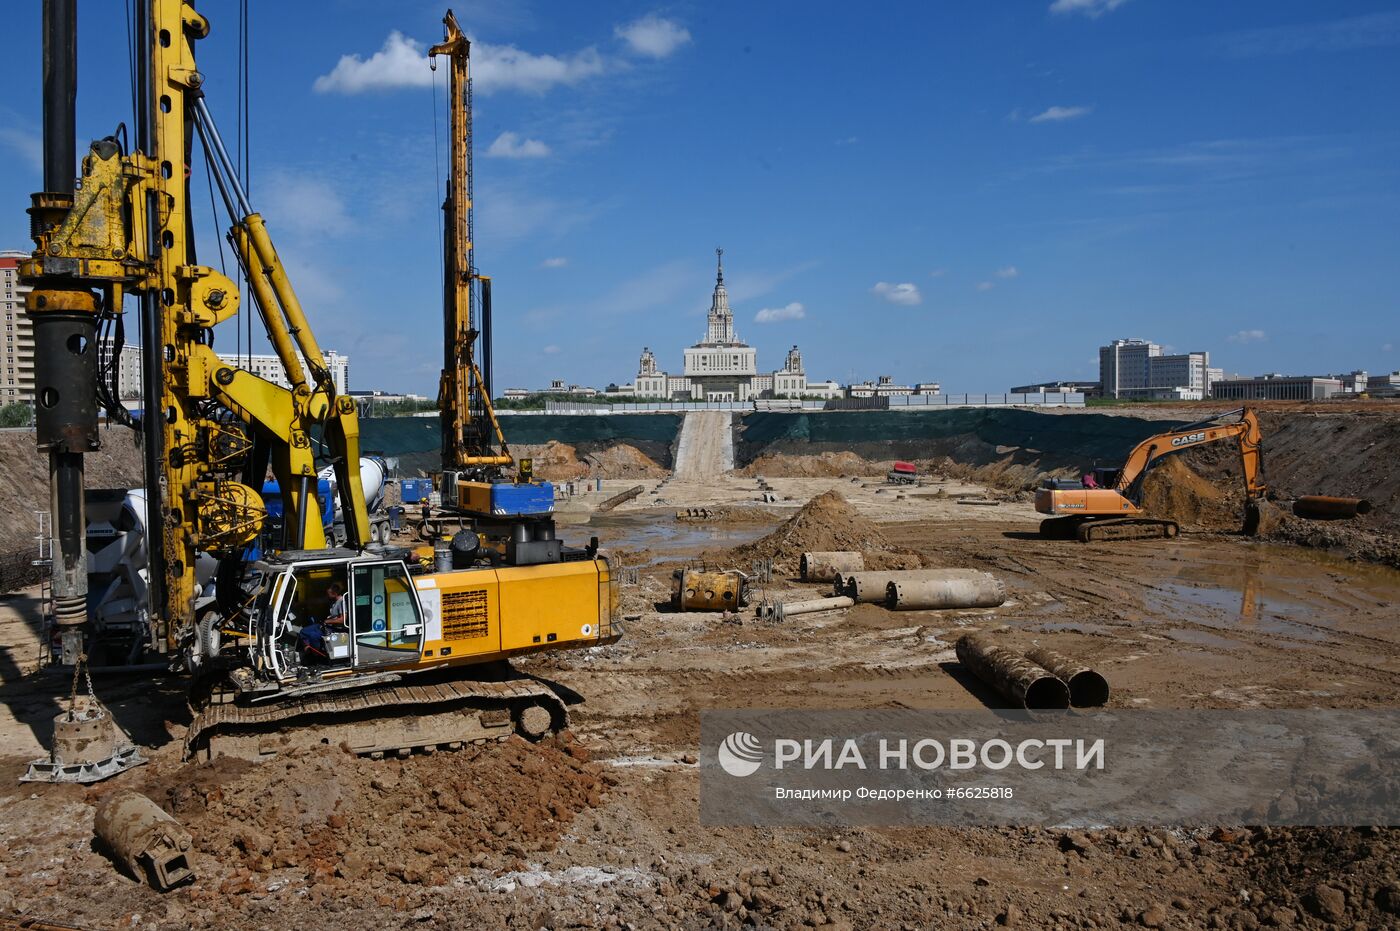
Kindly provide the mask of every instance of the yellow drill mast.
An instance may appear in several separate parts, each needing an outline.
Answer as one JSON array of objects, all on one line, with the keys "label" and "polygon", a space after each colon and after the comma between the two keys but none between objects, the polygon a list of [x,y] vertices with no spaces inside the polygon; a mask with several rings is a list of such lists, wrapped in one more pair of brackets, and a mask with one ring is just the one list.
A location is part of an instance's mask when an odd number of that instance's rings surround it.
[{"label": "yellow drill mast", "polygon": [[480,333],[473,318],[474,283],[482,284],[484,313],[489,314],[490,278],[475,273],[472,212],[470,44],[450,9],[444,18],[445,40],[429,50],[430,60],[442,55],[449,59],[450,175],[448,198],[445,204],[444,361],[439,390],[439,404],[443,428],[443,471],[467,471],[487,475],[513,463],[489,397],[489,387],[475,360],[475,343]]}]

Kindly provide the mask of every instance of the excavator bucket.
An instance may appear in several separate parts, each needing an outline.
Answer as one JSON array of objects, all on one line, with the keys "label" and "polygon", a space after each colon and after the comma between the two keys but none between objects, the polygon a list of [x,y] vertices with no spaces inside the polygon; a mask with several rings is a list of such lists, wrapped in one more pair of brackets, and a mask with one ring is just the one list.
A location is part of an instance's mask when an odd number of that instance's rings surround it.
[{"label": "excavator bucket", "polygon": [[1277,528],[1283,516],[1282,510],[1276,504],[1264,499],[1246,501],[1243,533],[1247,536],[1266,536]]}]

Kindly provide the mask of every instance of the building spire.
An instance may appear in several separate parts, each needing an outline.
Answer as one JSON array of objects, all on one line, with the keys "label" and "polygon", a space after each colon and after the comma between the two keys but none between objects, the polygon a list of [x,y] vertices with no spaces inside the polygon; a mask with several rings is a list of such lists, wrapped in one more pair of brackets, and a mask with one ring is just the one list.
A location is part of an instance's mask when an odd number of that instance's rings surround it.
[{"label": "building spire", "polygon": [[717,285],[723,286],[723,276],[722,257],[724,249],[721,246],[715,249],[717,257]]}]

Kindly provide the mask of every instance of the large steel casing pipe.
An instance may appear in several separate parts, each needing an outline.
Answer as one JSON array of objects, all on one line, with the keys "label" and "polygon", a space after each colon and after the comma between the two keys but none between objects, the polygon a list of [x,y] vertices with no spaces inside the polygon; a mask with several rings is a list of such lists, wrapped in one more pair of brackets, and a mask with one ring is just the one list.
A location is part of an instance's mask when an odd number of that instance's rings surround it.
[{"label": "large steel casing pipe", "polygon": [[805,581],[833,581],[838,573],[842,574],[864,570],[864,562],[862,553],[839,551],[837,552],[811,552],[803,553],[800,558],[800,576]]},{"label": "large steel casing pipe", "polygon": [[1006,589],[1001,581],[987,573],[975,572],[970,576],[962,574],[942,577],[907,579],[896,579],[888,583],[886,590],[886,605],[892,610],[931,610],[996,607],[1006,601]]},{"label": "large steel casing pipe", "polygon": [[938,568],[853,572],[844,577],[844,588],[839,594],[849,595],[858,603],[886,603],[889,583],[899,580],[978,578],[987,575],[977,570]]},{"label": "large steel casing pipe", "polygon": [[1075,659],[1045,648],[1038,648],[1026,652],[1026,658],[1045,669],[1066,684],[1069,690],[1071,705],[1075,707],[1097,707],[1107,704],[1111,688],[1104,676]]},{"label": "large steel casing pipe", "polygon": [[1348,519],[1369,513],[1372,509],[1371,503],[1365,499],[1324,496],[1301,496],[1294,501],[1293,511],[1296,516],[1312,519]]},{"label": "large steel casing pipe", "polygon": [[1019,654],[1007,649],[994,646],[971,634],[960,637],[954,648],[959,662],[1017,706],[1032,710],[1061,710],[1070,708],[1070,692],[1068,686],[1045,669]]}]

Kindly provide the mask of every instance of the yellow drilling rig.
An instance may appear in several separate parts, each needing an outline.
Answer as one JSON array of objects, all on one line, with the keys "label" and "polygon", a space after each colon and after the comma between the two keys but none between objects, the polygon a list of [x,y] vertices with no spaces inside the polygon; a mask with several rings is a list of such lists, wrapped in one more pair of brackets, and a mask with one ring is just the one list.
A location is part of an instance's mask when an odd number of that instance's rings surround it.
[{"label": "yellow drilling rig", "polygon": [[[433,481],[441,504],[424,516],[419,533],[425,538],[448,542],[456,560],[465,552],[479,553],[488,560],[518,565],[557,562],[562,558],[562,546],[555,533],[552,486],[534,480],[530,460],[514,462],[494,411],[491,398],[492,278],[479,274],[474,263],[475,241],[472,194],[472,104],[469,41],[450,9],[444,19],[444,41],[429,50],[430,61],[444,56],[449,64],[450,174],[444,206],[444,359],[439,391],[442,438],[441,468]],[[506,469],[516,468],[514,478],[506,478]],[[482,364],[476,362],[478,342],[481,348]]]},{"label": "yellow drilling rig", "polygon": [[[535,739],[567,725],[566,705],[548,683],[516,673],[508,660],[532,652],[602,645],[618,640],[616,582],[595,547],[533,546],[496,546],[496,538],[534,544],[541,514],[528,514],[524,541],[508,519],[493,524],[426,569],[405,550],[372,541],[359,470],[359,426],[354,401],[336,390],[307,316],[215,126],[194,51],[211,26],[191,0],[136,0],[134,7],[136,128],[130,146],[123,131],[92,143],[75,181],[76,0],[44,0],[44,187],[29,210],[35,249],[21,267],[36,344],[37,440],[50,461],[53,520],[53,621],[65,663],[81,666],[90,637],[83,529],[84,454],[97,449],[101,372],[111,370],[97,333],[124,313],[127,295],[139,305],[144,409],[138,422],[145,462],[145,544],[149,563],[141,612],[145,649],[192,676],[187,754],[218,751],[257,758],[294,746],[331,744],[371,755],[497,739],[516,732]],[[203,158],[229,219],[228,233],[265,335],[285,368],[290,388],[264,380],[213,352],[214,328],[239,314],[240,291],[231,278],[196,259],[189,181],[196,154]],[[32,764],[27,779],[90,782],[140,761],[98,732],[110,723],[96,700],[80,709],[75,705],[58,718],[52,754]],[[316,489],[318,457],[333,464],[347,545],[329,548]],[[268,515],[260,490],[269,470],[278,482],[286,530],[283,544],[252,551]],[[471,406],[452,406],[453,444],[481,431]],[[470,363],[474,327],[456,329],[448,357]],[[200,586],[195,564],[217,559],[216,583]],[[459,465],[500,467],[510,461],[504,450],[492,461]]]}]

